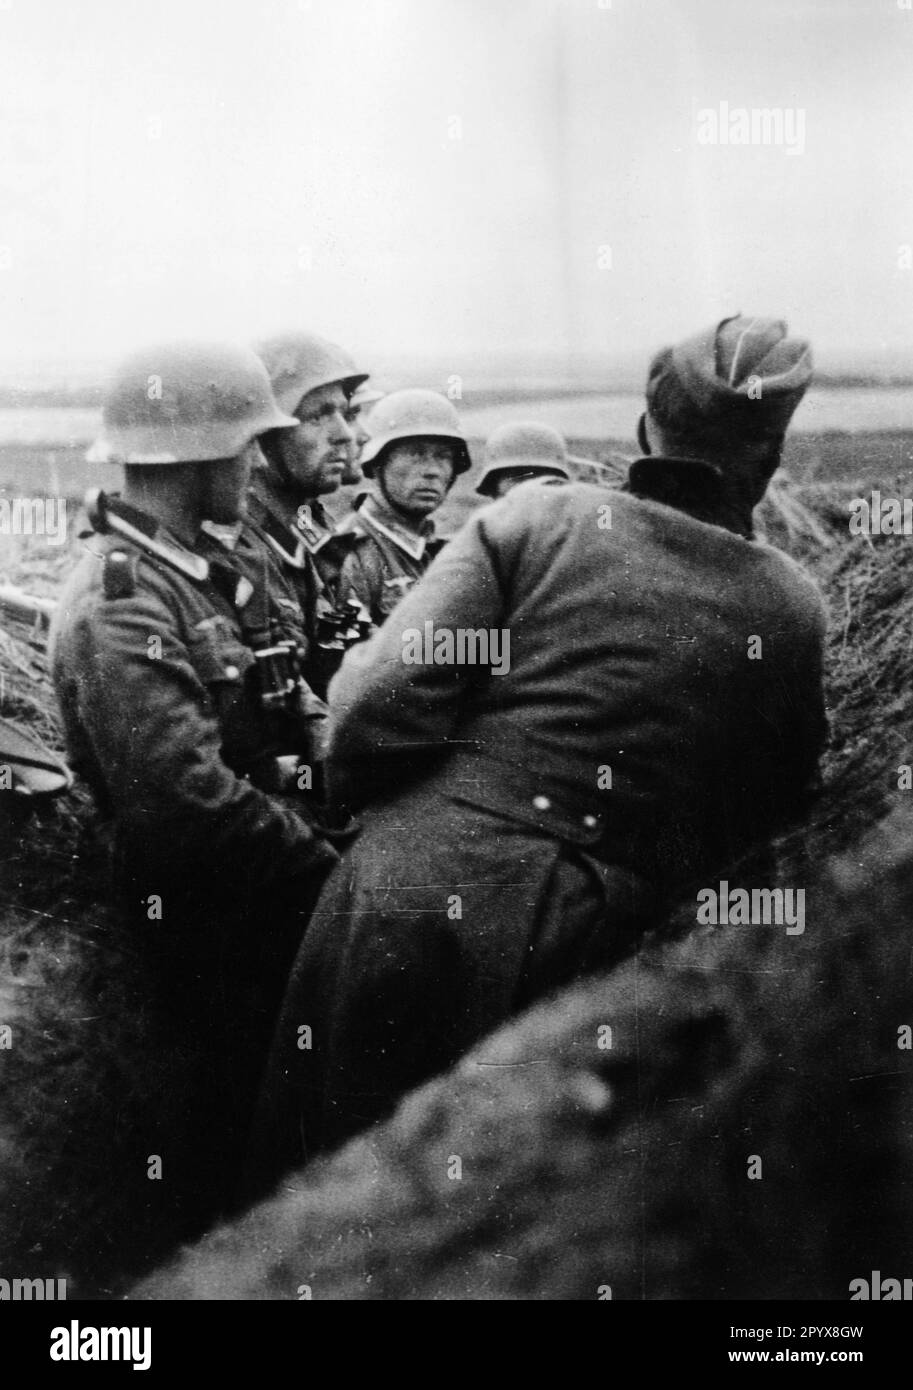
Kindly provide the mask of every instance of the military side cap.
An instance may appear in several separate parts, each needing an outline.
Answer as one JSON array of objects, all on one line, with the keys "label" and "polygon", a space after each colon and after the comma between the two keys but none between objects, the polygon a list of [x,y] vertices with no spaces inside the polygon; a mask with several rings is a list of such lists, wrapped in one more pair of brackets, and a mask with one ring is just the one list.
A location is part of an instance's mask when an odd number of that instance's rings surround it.
[{"label": "military side cap", "polygon": [[789,337],[785,321],[737,314],[657,355],[651,366],[647,387],[647,403],[661,423],[690,427],[731,428],[742,434],[782,436],[812,377],[811,348],[807,340]]}]

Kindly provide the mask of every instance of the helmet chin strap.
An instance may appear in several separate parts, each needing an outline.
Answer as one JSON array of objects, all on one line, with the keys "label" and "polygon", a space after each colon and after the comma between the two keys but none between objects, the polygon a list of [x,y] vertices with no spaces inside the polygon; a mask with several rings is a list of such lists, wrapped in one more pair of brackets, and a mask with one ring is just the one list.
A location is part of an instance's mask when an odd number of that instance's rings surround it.
[{"label": "helmet chin strap", "polygon": [[637,426],[637,441],[643,455],[650,455],[651,451],[646,428],[646,414],[642,413],[639,418]]},{"label": "helmet chin strap", "polygon": [[390,508],[398,515],[411,524],[415,525],[415,518],[413,514],[405,510],[391,498],[385,484],[385,470],[386,460],[382,460],[380,466],[375,466],[375,479],[382,496]]},{"label": "helmet chin strap", "polygon": [[270,470],[288,492],[304,497],[309,502],[318,499],[320,494],[316,492],[305,490],[301,482],[296,478],[287,465],[285,459],[285,447],[281,439],[270,453],[264,451]]},{"label": "helmet chin strap", "polygon": [[276,472],[280,481],[285,488],[291,488],[294,481],[287,467],[283,451],[277,451],[275,458],[275,466]]},{"label": "helmet chin strap", "polygon": [[375,481],[382,496],[386,502],[394,511],[399,512],[399,508],[390,497],[385,484],[385,472],[386,460],[383,460],[379,466],[375,465]]}]

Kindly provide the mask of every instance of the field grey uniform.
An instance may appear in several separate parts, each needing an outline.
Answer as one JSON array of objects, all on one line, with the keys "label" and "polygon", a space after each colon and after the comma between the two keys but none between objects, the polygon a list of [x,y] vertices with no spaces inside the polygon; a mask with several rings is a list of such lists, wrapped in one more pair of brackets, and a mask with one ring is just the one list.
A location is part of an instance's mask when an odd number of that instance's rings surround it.
[{"label": "field grey uniform", "polygon": [[[211,560],[207,578],[198,581],[115,535],[95,536],[63,589],[50,636],[51,663],[72,767],[90,783],[102,811],[112,819],[115,879],[130,947],[135,949],[140,977],[137,1008],[152,1008],[161,1032],[150,1045],[149,1149],[157,1152],[154,1113],[168,1114],[164,1189],[195,1213],[217,1209],[236,1179],[237,1155],[286,975],[321,878],[338,855],[323,839],[306,797],[277,794],[276,758],[283,755],[310,761],[313,707],[265,716],[253,692],[254,661],[243,610],[261,599],[247,594],[231,562]],[[152,520],[131,508],[129,517],[181,559],[189,553]],[[287,634],[278,618],[269,633],[276,641]]]},{"label": "field grey uniform", "polygon": [[276,606],[286,607],[290,598],[299,605],[304,619],[305,647],[304,674],[311,687],[324,699],[329,681],[340,665],[342,653],[321,644],[321,620],[333,612],[348,595],[351,586],[339,577],[355,538],[343,533],[316,497],[302,503],[298,492],[285,487],[272,475],[261,469],[256,475],[247,500],[247,514],[235,546],[235,556],[247,575],[263,563],[264,551],[270,558],[269,583]]},{"label": "field grey uniform", "polygon": [[336,535],[346,544],[346,552],[339,574],[339,591],[343,597],[354,597],[363,605],[376,625],[381,625],[408,591],[425,572],[446,541],[436,535],[434,523],[429,517],[424,520],[420,532],[406,527],[393,508],[378,493],[368,492],[350,513],[339,522]]},{"label": "field grey uniform", "polygon": [[[506,1016],[575,975],[617,961],[683,887],[707,880],[796,811],[815,769],[825,730],[822,689],[823,604],[809,577],[783,554],[732,530],[722,503],[716,519],[701,475],[702,520],[687,512],[687,462],[674,461],[676,507],[668,504],[662,459],[632,468],[632,492],[611,494],[592,484],[528,482],[474,515],[370,643],[349,653],[330,691],[335,715],[329,766],[335,795],[363,815],[363,834],[325,886],[291,977],[269,1070],[253,1167],[264,1183],[311,1150],[333,1143],[387,1111],[398,1095],[447,1065]],[[505,630],[510,634],[510,672],[498,677],[482,667],[404,663],[405,633],[444,629]],[[313,1029],[309,1051],[295,1046],[302,1023]],[[750,640],[761,638],[763,659],[749,660]]]}]

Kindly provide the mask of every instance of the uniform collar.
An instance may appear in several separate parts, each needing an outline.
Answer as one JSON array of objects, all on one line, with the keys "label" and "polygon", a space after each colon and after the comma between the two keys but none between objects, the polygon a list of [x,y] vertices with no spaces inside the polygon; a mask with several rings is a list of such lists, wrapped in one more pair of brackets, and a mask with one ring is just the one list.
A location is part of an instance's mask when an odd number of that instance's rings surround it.
[{"label": "uniform collar", "polygon": [[154,562],[165,565],[197,583],[210,582],[231,597],[232,602],[240,605],[248,601],[250,585],[231,565],[228,552],[220,542],[201,528],[191,548],[152,515],[123,500],[119,494],[112,494],[107,501],[107,508],[110,515],[129,523],[135,534],[129,538],[112,528],[96,533],[88,518],[79,532],[81,538],[97,534],[102,537],[102,552],[109,556],[126,548],[150,556]]},{"label": "uniform collar", "polygon": [[[107,506],[110,513],[129,523],[136,532],[171,554],[175,568],[184,569],[188,566],[201,570],[195,577],[204,578],[200,564],[200,555],[160,522],[155,516],[125,501],[119,493],[110,493],[107,498]],[[125,538],[114,530],[97,531],[83,511],[80,520],[78,535],[81,540],[95,535],[112,536],[117,547],[130,546],[143,550],[142,540]]]},{"label": "uniform collar", "polygon": [[368,523],[370,527],[379,532],[415,560],[422,560],[429,545],[435,538],[435,526],[430,518],[423,519],[419,533],[405,526],[395,510],[377,492],[371,491],[356,506],[357,515]]},{"label": "uniform collar", "polygon": [[750,540],[754,538],[753,510],[733,486],[723,468],[704,459],[673,456],[649,455],[632,461],[627,480],[621,490],[672,507],[689,515],[694,519],[721,527]]},{"label": "uniform collar", "polygon": [[271,474],[261,471],[256,474],[250,489],[250,496],[254,500],[257,522],[281,559],[297,568],[304,568],[306,554],[315,555],[335,536],[335,524],[319,500],[313,498],[302,501],[299,494],[295,494],[273,478]]}]

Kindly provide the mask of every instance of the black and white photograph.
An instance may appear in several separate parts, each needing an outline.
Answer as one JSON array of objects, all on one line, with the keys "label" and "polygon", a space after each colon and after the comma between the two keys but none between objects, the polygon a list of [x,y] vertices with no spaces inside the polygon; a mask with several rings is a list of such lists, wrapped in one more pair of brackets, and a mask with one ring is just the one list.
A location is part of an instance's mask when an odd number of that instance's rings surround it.
[{"label": "black and white photograph", "polygon": [[664,1307],[717,1318],[694,1365],[876,1363],[868,1304],[913,1300],[913,0],[0,0],[0,1302],[39,1304],[47,1329],[28,1349],[31,1366],[122,1361],[126,1370],[166,1369],[153,1337],[158,1305],[414,1301],[651,1303],[661,1344]]}]

